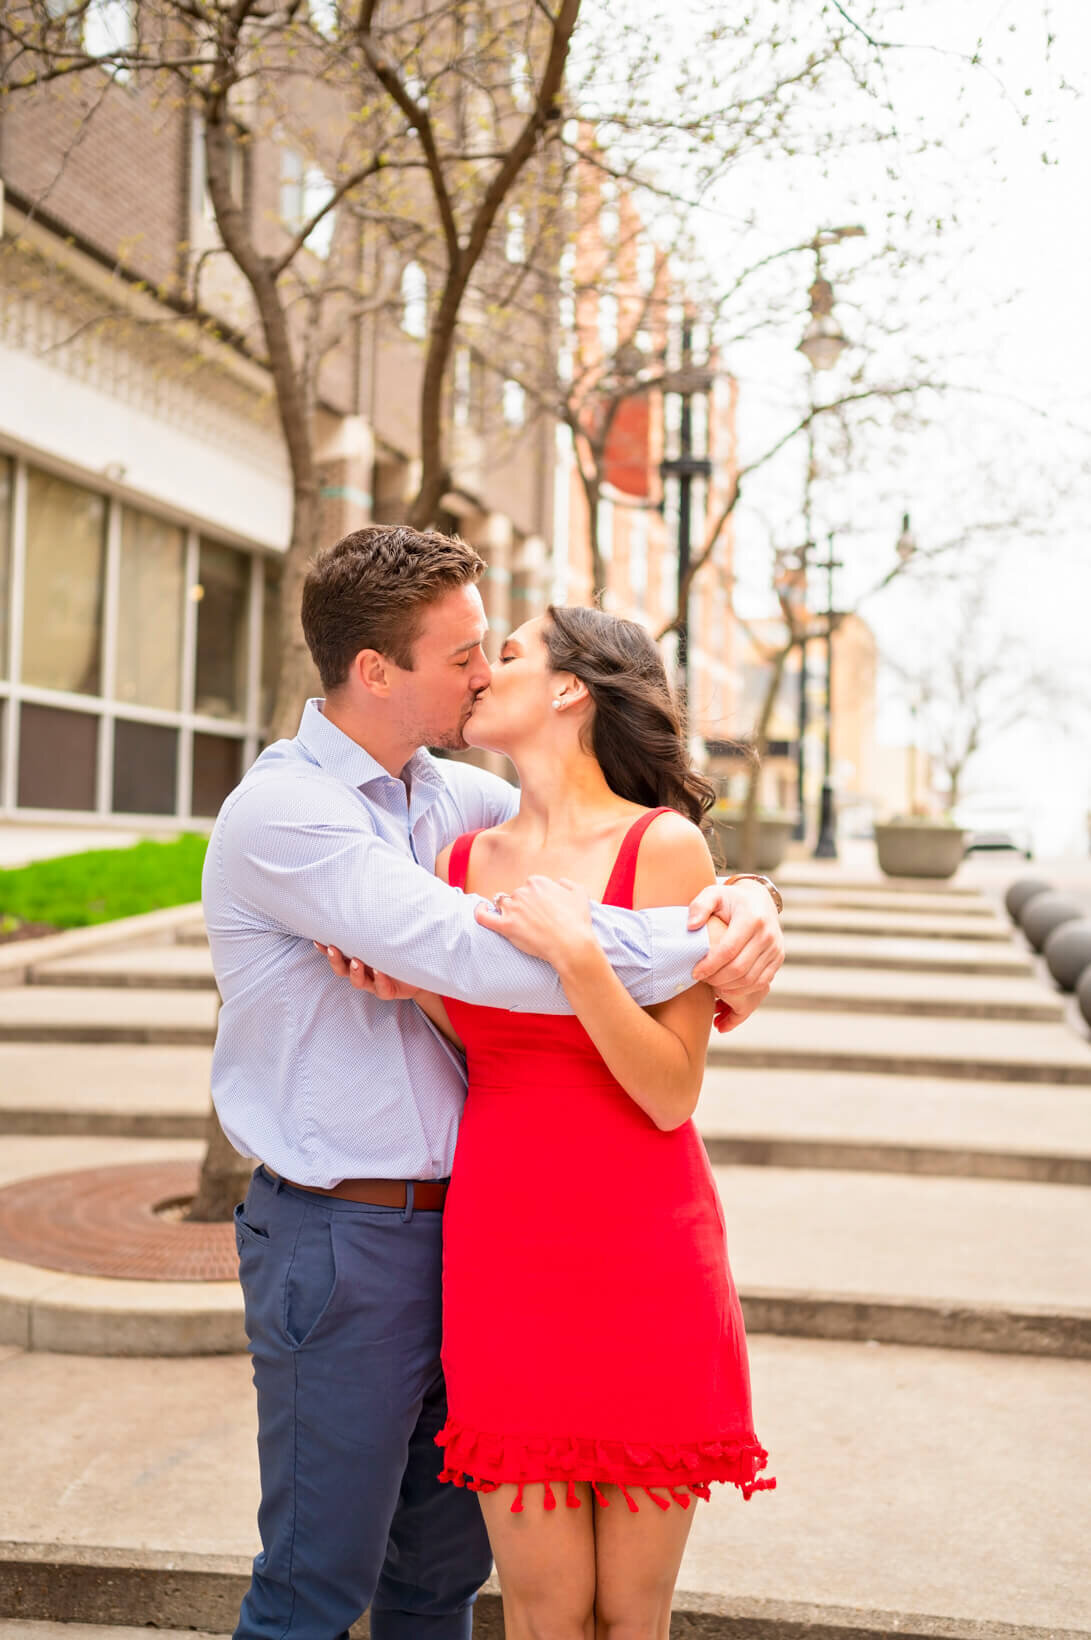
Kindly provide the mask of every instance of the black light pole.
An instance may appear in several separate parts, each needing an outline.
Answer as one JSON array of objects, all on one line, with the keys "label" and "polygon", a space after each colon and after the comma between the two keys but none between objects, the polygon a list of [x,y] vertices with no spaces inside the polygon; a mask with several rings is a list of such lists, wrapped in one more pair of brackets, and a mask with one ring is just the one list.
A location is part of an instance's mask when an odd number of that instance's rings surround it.
[{"label": "black light pole", "polygon": [[828,551],[826,561],[815,567],[826,570],[827,586],[825,643],[826,649],[825,719],[824,775],[821,793],[819,833],[813,854],[814,858],[837,859],[836,818],[832,774],[832,727],[833,695],[832,691],[833,637],[835,622],[834,587],[834,572],[843,565],[834,558],[834,534],[828,536]]},{"label": "black light pole", "polygon": [[692,316],[687,312],[682,320],[681,343],[679,452],[677,458],[662,461],[660,469],[662,479],[677,478],[679,487],[678,508],[677,575],[678,610],[676,671],[678,700],[683,726],[688,725],[688,580],[691,558],[692,524],[692,485],[695,478],[709,479],[713,466],[707,456],[695,456],[693,450],[692,401],[697,386],[708,392],[708,379],[699,379],[692,366]]},{"label": "black light pole", "polygon": [[796,771],[797,799],[797,816],[792,835],[794,840],[805,840],[807,831],[805,796],[805,751],[808,722],[808,700],[807,641],[805,636],[800,642],[798,713]]}]

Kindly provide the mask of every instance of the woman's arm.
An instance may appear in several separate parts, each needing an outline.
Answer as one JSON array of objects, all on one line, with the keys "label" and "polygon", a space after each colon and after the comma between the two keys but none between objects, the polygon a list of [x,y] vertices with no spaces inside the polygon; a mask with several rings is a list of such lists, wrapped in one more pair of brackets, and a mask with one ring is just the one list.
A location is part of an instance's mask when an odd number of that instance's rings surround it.
[{"label": "woman's arm", "polygon": [[[534,955],[549,950],[573,1010],[617,1081],[660,1129],[669,1131],[685,1123],[696,1108],[702,1081],[714,1006],[713,994],[705,985],[697,985],[646,1011],[633,1001],[606,961],[592,934],[586,895],[573,884],[558,884],[537,876],[503,905],[507,937]],[[684,902],[715,880],[713,864],[700,830],[681,816],[662,816],[647,830],[639,857],[636,900],[639,908]]]}]

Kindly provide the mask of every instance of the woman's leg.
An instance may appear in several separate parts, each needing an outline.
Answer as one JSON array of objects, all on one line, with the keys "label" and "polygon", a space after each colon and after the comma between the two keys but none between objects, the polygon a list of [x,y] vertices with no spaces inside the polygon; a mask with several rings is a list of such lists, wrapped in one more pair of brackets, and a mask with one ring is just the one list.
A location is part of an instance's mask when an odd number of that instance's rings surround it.
[{"label": "woman's leg", "polygon": [[601,1487],[609,1500],[608,1507],[595,1506],[596,1590],[595,1594],[596,1640],[668,1640],[672,1596],[697,1502],[694,1498],[686,1510],[673,1501],[665,1511],[637,1490],[638,1513],[631,1512],[617,1486]]},{"label": "woman's leg", "polygon": [[590,1486],[579,1484],[575,1489],[581,1507],[566,1507],[566,1483],[555,1484],[556,1508],[547,1511],[544,1506],[544,1488],[540,1483],[525,1486],[523,1511],[511,1512],[517,1488],[509,1484],[479,1496],[501,1586],[506,1640],[594,1640],[595,1532]]}]

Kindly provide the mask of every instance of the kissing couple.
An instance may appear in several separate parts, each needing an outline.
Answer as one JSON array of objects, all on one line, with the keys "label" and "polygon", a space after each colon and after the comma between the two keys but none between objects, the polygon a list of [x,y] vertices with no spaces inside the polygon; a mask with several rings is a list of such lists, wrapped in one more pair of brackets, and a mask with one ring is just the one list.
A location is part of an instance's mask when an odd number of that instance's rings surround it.
[{"label": "kissing couple", "polygon": [[[487,566],[470,546],[435,532],[377,524],[352,533],[315,560],[303,586],[301,621],[326,697],[308,702],[296,737],[267,746],[222,808],[206,855],[203,900],[221,1003],[212,1092],[226,1136],[258,1165],[235,1224],[258,1407],[261,1547],[235,1632],[237,1640],[340,1640],[367,1609],[374,1640],[465,1640],[475,1598],[496,1558],[509,1640],[667,1640],[671,1597],[696,1504],[717,1481],[750,1493],[772,1485],[753,1426],[745,1336],[714,1179],[693,1120],[711,1028],[740,1024],[765,996],[783,958],[776,889],[763,878],[718,882],[701,827],[714,790],[692,767],[659,652],[643,627],[592,608],[552,608],[509,633],[492,668],[478,583]],[[520,786],[425,748],[506,753]]]}]

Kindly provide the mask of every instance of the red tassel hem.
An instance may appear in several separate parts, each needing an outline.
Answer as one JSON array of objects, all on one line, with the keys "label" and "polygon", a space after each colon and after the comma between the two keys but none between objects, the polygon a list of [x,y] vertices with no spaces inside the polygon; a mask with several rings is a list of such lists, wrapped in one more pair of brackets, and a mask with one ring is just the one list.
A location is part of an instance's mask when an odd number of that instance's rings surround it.
[{"label": "red tassel hem", "polygon": [[687,1509],[693,1496],[709,1500],[711,1484],[734,1484],[748,1500],[754,1492],[775,1489],[775,1478],[761,1476],[769,1457],[754,1437],[728,1437],[722,1440],[681,1445],[654,1446],[577,1438],[558,1439],[509,1437],[474,1431],[449,1419],[435,1439],[438,1446],[445,1448],[445,1462],[439,1480],[487,1494],[503,1484],[517,1484],[517,1493],[511,1512],[522,1512],[524,1486],[543,1482],[545,1509],[558,1507],[551,1483],[559,1483],[566,1488],[565,1505],[580,1507],[573,1488],[576,1482],[589,1483],[601,1507],[610,1502],[599,1489],[604,1483],[618,1486],[629,1510],[639,1511],[627,1488],[642,1489],[658,1508],[668,1510],[672,1501]]}]

